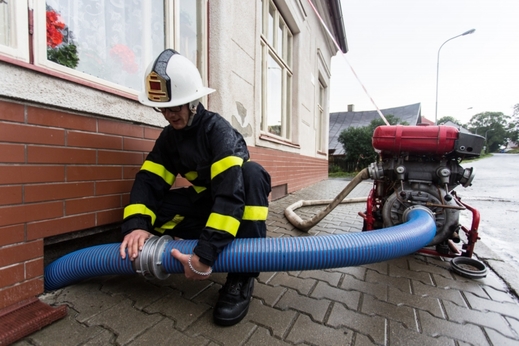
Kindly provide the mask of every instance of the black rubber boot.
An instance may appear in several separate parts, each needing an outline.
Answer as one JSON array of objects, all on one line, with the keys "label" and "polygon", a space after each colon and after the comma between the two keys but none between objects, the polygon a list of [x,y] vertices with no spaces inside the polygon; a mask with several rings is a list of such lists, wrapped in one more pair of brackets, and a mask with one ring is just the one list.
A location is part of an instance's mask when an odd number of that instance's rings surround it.
[{"label": "black rubber boot", "polygon": [[242,320],[246,316],[252,296],[254,285],[254,277],[233,274],[229,274],[227,278],[226,282],[219,292],[219,298],[215,306],[213,314],[214,322],[219,325],[224,326],[231,326],[236,324]]}]

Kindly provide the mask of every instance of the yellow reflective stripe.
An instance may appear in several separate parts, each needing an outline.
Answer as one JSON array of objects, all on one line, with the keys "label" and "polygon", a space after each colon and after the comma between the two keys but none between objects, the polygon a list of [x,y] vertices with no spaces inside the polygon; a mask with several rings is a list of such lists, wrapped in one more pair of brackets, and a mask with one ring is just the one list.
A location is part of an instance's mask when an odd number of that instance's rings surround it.
[{"label": "yellow reflective stripe", "polygon": [[222,159],[212,164],[211,169],[211,179],[212,179],[218,175],[231,167],[236,166],[241,166],[243,163],[243,159],[239,157],[235,156],[229,156],[227,157]]},{"label": "yellow reflective stripe", "polygon": [[198,176],[198,173],[195,171],[190,171],[192,172],[188,172],[185,174],[185,178],[190,181],[191,181],[195,180]]},{"label": "yellow reflective stripe", "polygon": [[258,206],[245,206],[244,213],[242,218],[243,220],[258,221],[264,221],[267,219],[268,215],[268,207]]},{"label": "yellow reflective stripe", "polygon": [[124,212],[123,218],[125,219],[128,217],[135,215],[146,215],[151,217],[151,224],[153,225],[156,219],[156,216],[154,212],[146,207],[145,205],[141,204],[132,204],[125,207]]},{"label": "yellow reflective stripe", "polygon": [[141,168],[141,170],[145,170],[155,174],[162,178],[165,182],[171,185],[173,184],[175,180],[175,176],[170,172],[162,165],[146,160],[143,164]]},{"label": "yellow reflective stripe", "polygon": [[184,218],[185,217],[178,214],[174,216],[173,219],[167,222],[161,226],[154,229],[157,231],[161,233],[162,234],[167,230],[169,230],[174,229],[183,219],[184,221]]},{"label": "yellow reflective stripe", "polygon": [[206,226],[222,231],[226,231],[234,236],[236,236],[240,223],[238,220],[230,216],[227,216],[216,213],[211,213],[207,222]]},{"label": "yellow reflective stripe", "polygon": [[206,190],[208,188],[201,186],[193,186],[195,185],[192,186],[197,193],[200,193]]}]

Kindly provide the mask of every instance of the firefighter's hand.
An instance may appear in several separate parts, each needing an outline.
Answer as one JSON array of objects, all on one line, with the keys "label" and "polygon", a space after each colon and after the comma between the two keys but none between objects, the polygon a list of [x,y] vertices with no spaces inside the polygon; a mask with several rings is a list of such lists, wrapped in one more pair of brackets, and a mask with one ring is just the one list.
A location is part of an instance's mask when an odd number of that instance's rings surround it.
[{"label": "firefighter's hand", "polygon": [[[199,258],[196,254],[190,255],[184,254],[176,249],[171,250],[171,255],[176,259],[181,262],[184,268],[184,272],[187,279],[194,280],[202,280],[207,279],[210,275],[211,267],[207,265],[200,262]],[[189,265],[189,260],[191,257],[191,264],[194,269],[199,272],[204,273],[210,273],[205,275],[200,275],[192,271]]]},{"label": "firefighter's hand", "polygon": [[141,229],[137,229],[128,234],[124,237],[123,241],[120,246],[120,254],[122,259],[126,259],[126,247],[128,250],[128,256],[131,261],[138,257],[139,253],[142,249],[146,240],[152,236],[152,234],[146,231]]}]

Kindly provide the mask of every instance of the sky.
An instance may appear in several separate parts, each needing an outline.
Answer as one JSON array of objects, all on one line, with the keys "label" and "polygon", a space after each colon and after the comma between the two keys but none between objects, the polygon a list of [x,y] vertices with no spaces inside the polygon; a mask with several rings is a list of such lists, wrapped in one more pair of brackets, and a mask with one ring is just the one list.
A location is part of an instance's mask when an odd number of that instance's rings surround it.
[{"label": "sky", "polygon": [[[349,51],[345,54],[339,53],[332,58],[330,90],[330,112],[346,111],[349,104],[353,104],[355,111],[371,110],[397,107],[421,102],[422,115],[434,122],[437,105],[437,118],[451,116],[466,124],[473,115],[483,112],[501,112],[507,115],[513,115],[513,106],[519,103],[519,0],[341,0],[342,11]],[[452,39],[440,48],[446,40],[475,28],[475,33]],[[371,97],[367,96],[351,69],[353,69]],[[438,76],[438,97],[436,98],[436,80]],[[437,75],[438,60],[440,69]]]}]

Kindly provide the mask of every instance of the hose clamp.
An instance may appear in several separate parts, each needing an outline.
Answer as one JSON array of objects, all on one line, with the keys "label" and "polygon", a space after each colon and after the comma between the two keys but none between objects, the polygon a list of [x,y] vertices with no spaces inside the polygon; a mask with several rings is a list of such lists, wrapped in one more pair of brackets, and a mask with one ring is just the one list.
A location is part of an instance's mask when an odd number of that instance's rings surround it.
[{"label": "hose clamp", "polygon": [[138,273],[149,279],[156,278],[162,280],[168,278],[170,274],[165,271],[162,264],[162,258],[166,244],[174,239],[171,237],[166,235],[161,237],[156,236],[152,236],[146,240],[143,247],[138,256],[133,262],[133,269]]}]

